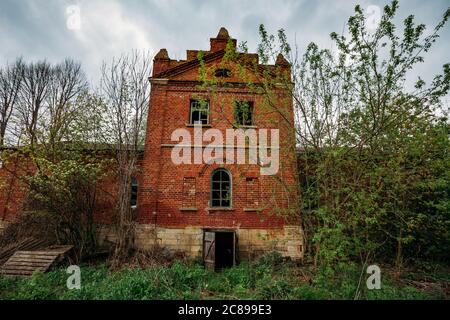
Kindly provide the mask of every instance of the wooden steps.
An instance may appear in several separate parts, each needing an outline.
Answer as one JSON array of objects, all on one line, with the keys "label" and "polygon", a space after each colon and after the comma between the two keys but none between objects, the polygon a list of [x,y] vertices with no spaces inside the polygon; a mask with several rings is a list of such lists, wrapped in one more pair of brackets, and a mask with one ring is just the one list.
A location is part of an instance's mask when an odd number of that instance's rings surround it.
[{"label": "wooden steps", "polygon": [[31,276],[36,271],[47,272],[50,268],[50,267],[59,262],[64,258],[64,255],[74,246],[53,246],[48,248],[39,250],[29,251],[16,251],[4,264],[0,269],[0,271],[3,275],[14,276]]}]

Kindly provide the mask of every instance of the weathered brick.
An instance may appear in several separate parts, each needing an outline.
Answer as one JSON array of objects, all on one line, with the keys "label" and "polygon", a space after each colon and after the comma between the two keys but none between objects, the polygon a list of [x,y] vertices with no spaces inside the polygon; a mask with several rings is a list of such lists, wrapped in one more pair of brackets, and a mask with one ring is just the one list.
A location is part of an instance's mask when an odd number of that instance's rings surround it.
[{"label": "weathered brick", "polygon": [[[239,75],[236,63],[223,60],[224,50],[229,37],[226,29],[221,29],[218,36],[211,39],[211,48],[203,52],[207,69],[214,71],[225,66],[231,72],[213,92],[199,86],[199,63],[196,58],[197,50],[188,50],[187,60],[172,60],[166,50],[161,50],[155,58],[151,81],[150,111],[148,115],[144,154],[139,163],[140,169],[136,175],[139,182],[136,236],[136,246],[149,247],[156,243],[167,246],[170,250],[184,250],[193,255],[201,255],[204,229],[223,229],[234,230],[238,236],[241,255],[251,256],[259,252],[276,249],[286,256],[301,257],[302,233],[299,224],[299,213],[293,204],[297,203],[298,191],[295,140],[291,129],[284,119],[294,123],[292,102],[287,92],[278,87],[276,105],[280,113],[270,110],[265,102],[265,97],[254,92]],[[199,96],[210,101],[209,127],[218,129],[225,135],[226,130],[231,128],[234,121],[233,100],[252,101],[256,131],[267,129],[278,129],[280,134],[280,170],[275,176],[260,175],[260,166],[253,164],[174,164],[171,157],[173,147],[177,142],[170,139],[175,129],[183,128],[193,134],[194,128],[189,123],[190,100]],[[212,172],[218,168],[226,168],[232,176],[232,210],[210,210],[209,205]],[[20,211],[27,190],[18,187],[20,183],[4,169],[0,169],[0,178],[14,187],[13,195],[5,188],[0,196],[0,221],[14,216]],[[101,224],[111,223],[114,218],[114,196],[118,189],[113,177],[106,177],[98,187],[105,193],[99,193],[94,221]],[[99,228],[99,237],[102,241],[115,239],[112,228]],[[273,66],[259,65],[260,70],[278,68],[283,72],[290,72],[289,65],[281,64]],[[257,85],[261,80],[261,75],[249,68],[249,78]],[[257,61],[258,54],[240,54],[241,61]],[[21,174],[27,174],[26,166],[21,166]],[[236,40],[232,39],[232,44],[236,45]]]}]

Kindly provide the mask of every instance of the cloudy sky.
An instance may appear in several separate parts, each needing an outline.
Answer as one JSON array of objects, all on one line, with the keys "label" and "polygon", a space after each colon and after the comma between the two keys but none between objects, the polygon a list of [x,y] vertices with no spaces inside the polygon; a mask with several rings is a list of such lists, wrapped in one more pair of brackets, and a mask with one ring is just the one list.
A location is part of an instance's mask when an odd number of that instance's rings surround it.
[{"label": "cloudy sky", "polygon": [[[250,51],[255,51],[258,41],[258,27],[262,22],[271,33],[280,28],[284,28],[291,41],[296,41],[301,52],[309,42],[313,41],[330,49],[329,35],[332,31],[341,32],[356,3],[373,12],[373,6],[382,8],[388,1],[367,0],[323,0],[319,1],[307,0],[249,0],[211,0],[207,1],[195,0],[15,0],[0,0],[0,65],[12,60],[21,55],[27,60],[46,59],[54,63],[70,56],[81,61],[91,81],[95,82],[98,78],[100,66],[103,60],[119,55],[132,49],[145,49],[155,53],[161,48],[167,48],[171,58],[185,59],[185,49],[209,49],[209,38],[215,36],[222,25],[229,30],[231,36],[241,41],[247,41]],[[434,26],[450,4],[449,0],[402,0],[400,4],[399,19],[403,19],[410,13],[414,14],[419,22]],[[441,38],[425,64],[418,69],[419,73],[429,77],[440,70],[443,64],[450,61],[450,27],[448,24],[441,34]]]}]

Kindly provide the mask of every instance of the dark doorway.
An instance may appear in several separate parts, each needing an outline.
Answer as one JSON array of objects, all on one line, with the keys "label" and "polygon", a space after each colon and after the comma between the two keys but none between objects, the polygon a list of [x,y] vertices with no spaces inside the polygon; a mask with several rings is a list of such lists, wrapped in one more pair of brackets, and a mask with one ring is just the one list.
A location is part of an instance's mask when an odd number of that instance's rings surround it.
[{"label": "dark doorway", "polygon": [[234,231],[210,230],[205,230],[204,235],[204,258],[205,266],[212,269],[218,271],[224,268],[232,267],[235,263],[236,259],[235,254],[235,235]]},{"label": "dark doorway", "polygon": [[234,232],[216,232],[216,244],[215,249],[216,253],[215,258],[216,256],[215,270],[220,270],[224,268],[232,267],[234,264]]}]

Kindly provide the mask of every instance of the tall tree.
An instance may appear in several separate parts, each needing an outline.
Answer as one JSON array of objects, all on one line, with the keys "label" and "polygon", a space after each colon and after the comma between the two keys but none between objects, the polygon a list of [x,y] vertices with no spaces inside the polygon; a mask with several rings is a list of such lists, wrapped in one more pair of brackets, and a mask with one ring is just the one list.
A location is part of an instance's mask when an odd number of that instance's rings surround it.
[{"label": "tall tree", "polygon": [[118,184],[117,211],[117,225],[118,239],[114,255],[115,261],[121,261],[127,257],[129,251],[133,245],[134,237],[134,230],[133,213],[130,203],[131,180],[137,169],[138,156],[144,142],[145,127],[149,103],[150,86],[148,79],[151,73],[151,56],[147,53],[140,53],[134,50],[131,54],[123,55],[117,59],[113,59],[109,64],[105,63],[102,68],[102,75],[100,89],[100,93],[106,105],[106,113],[107,135],[103,141],[112,144],[115,150],[117,166]]},{"label": "tall tree", "polygon": [[14,64],[7,64],[5,68],[0,70],[0,146],[3,146],[5,142],[5,137],[10,118],[18,103],[19,92],[21,88],[23,79],[23,74],[24,64],[21,58],[18,58]]},{"label": "tall tree", "polygon": [[52,69],[50,64],[45,61],[41,61],[39,62],[27,64],[23,69],[22,75],[23,85],[20,94],[20,103],[17,109],[17,113],[18,119],[24,130],[29,144],[33,147],[36,144],[38,136],[38,125],[50,88],[52,77]]},{"label": "tall tree", "polygon": [[81,116],[79,113],[86,108],[80,108],[76,104],[79,95],[86,94],[88,88],[88,84],[80,63],[66,58],[62,63],[52,66],[51,75],[48,91],[45,100],[45,107],[42,111],[42,143],[46,144],[48,151],[55,155],[60,151],[60,144],[63,140],[68,141],[73,140],[71,128],[75,120]]},{"label": "tall tree", "polygon": [[22,85],[18,87],[16,106],[11,115],[21,129],[17,138],[18,148],[5,150],[1,155],[5,162],[4,169],[10,173],[10,178],[4,185],[5,189],[14,190],[13,183],[19,179],[28,189],[27,198],[23,207],[24,211],[34,212],[38,211],[49,215],[54,223],[52,227],[58,243],[74,245],[77,258],[95,251],[96,243],[95,225],[93,219],[99,189],[96,184],[105,171],[103,164],[106,160],[96,157],[95,150],[85,148],[93,140],[85,139],[93,136],[92,129],[97,130],[102,109],[98,107],[88,92],[88,84],[80,63],[67,59],[58,64],[52,65],[45,62],[24,63],[19,59],[16,70]]},{"label": "tall tree", "polygon": [[394,19],[398,10],[398,1],[394,1],[385,7],[378,27],[374,32],[366,27],[366,18],[360,6],[355,6],[355,14],[348,19],[348,32],[341,35],[332,32],[331,37],[337,49],[337,55],[329,50],[322,50],[314,43],[310,44],[301,60],[292,50],[282,29],[278,32],[278,38],[267,33],[262,25],[260,29],[261,38],[260,55],[263,61],[275,60],[279,52],[291,58],[292,78],[287,79],[280,76],[273,82],[269,78],[264,86],[256,89],[267,97],[267,106],[281,113],[273,98],[274,88],[282,84],[291,92],[296,118],[295,127],[297,143],[300,149],[301,208],[308,249],[317,262],[328,262],[351,257],[360,257],[363,262],[375,254],[383,253],[385,257],[395,257],[396,265],[401,266],[405,250],[411,252],[427,243],[440,257],[445,255],[438,247],[449,248],[449,240],[434,244],[435,239],[445,239],[450,221],[441,208],[448,208],[448,157],[448,120],[439,119],[444,112],[441,102],[450,89],[450,64],[444,64],[442,73],[435,76],[428,84],[420,78],[412,79],[411,71],[424,60],[424,55],[431,50],[450,16],[450,9],[445,11],[442,18],[427,35],[423,24],[416,24],[412,15],[404,19],[402,32],[397,31]]}]

